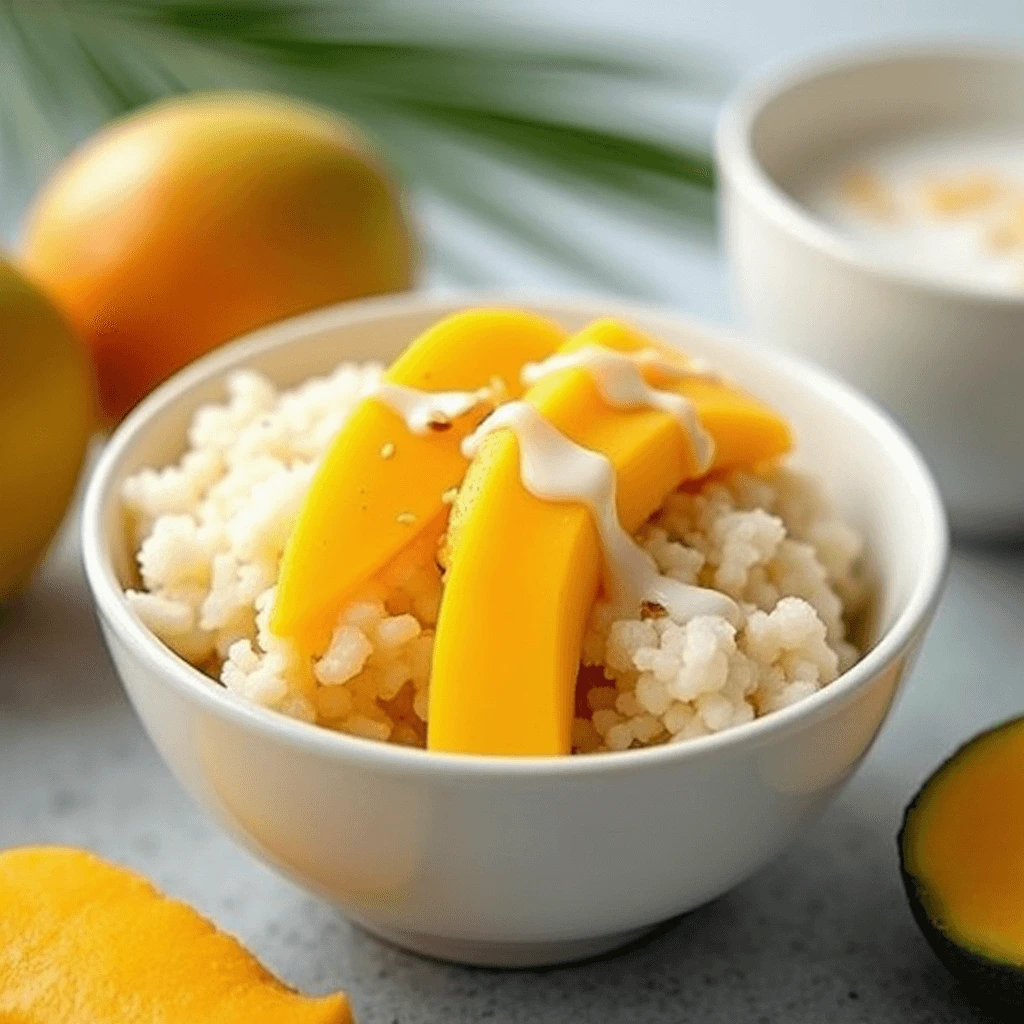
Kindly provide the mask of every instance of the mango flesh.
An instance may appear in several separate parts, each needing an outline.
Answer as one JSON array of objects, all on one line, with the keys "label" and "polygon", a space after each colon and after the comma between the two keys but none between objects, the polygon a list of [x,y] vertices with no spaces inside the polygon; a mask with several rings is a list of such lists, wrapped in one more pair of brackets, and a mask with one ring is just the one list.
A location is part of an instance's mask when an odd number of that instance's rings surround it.
[{"label": "mango flesh", "polygon": [[[468,462],[459,449],[462,440],[490,409],[482,408],[455,420],[447,431],[411,434],[401,416],[380,400],[370,398],[361,403],[331,444],[316,473],[283,556],[271,626],[277,635],[293,638],[307,651],[324,647],[342,605],[424,532],[440,534],[448,508],[442,496],[462,481]],[[524,363],[549,357],[567,336],[564,330],[552,321],[516,310],[480,309],[458,313],[441,321],[415,340],[385,373],[385,381],[425,391],[474,391],[501,377],[510,398],[522,393],[519,376]]]},{"label": "mango flesh", "polygon": [[929,923],[959,949],[987,959],[1007,969],[1024,970],[1024,720],[1019,719],[980,735],[955,754],[926,784],[907,813],[900,843],[904,874],[913,881],[912,897],[926,913]]},{"label": "mango flesh", "polygon": [[43,294],[0,258],[0,439],[0,602],[14,596],[22,589],[60,524],[73,494],[96,417],[93,379],[86,350]]},{"label": "mango flesh", "polygon": [[64,848],[21,848],[0,855],[0,1020],[31,1024],[137,1024],[142,1021],[181,1024],[350,1024],[352,1018],[346,997],[341,993],[318,998],[302,997],[274,978],[233,938],[221,932],[188,906],[161,896],[146,880],[84,851]]},{"label": "mango flesh", "polygon": [[[503,755],[568,755],[575,687],[586,620],[601,585],[602,549],[590,511],[583,504],[551,502],[532,496],[521,483],[518,440],[510,430],[489,436],[468,472],[451,517],[447,551],[448,567],[434,647],[428,721],[428,748],[441,751]],[[677,485],[702,473],[689,437],[673,417],[656,409],[616,409],[605,403],[588,371],[576,367],[544,377],[523,397],[574,442],[608,456],[616,469],[618,515],[626,531],[635,532]],[[731,386],[716,381],[684,379],[671,384],[655,382],[691,398],[716,447],[712,471],[756,464],[779,457],[791,448],[791,430],[777,414]],[[572,338],[562,351],[595,344],[627,352],[664,346],[614,321],[600,321]]]},{"label": "mango flesh", "polygon": [[122,118],[92,137],[59,166],[30,208],[22,243],[26,271],[53,299],[94,353],[103,414],[110,422],[120,418],[153,387],[193,359],[224,342],[283,317],[357,297],[407,289],[413,281],[414,245],[399,193],[385,169],[351,127],[333,113],[269,94],[221,92],[168,99]]}]

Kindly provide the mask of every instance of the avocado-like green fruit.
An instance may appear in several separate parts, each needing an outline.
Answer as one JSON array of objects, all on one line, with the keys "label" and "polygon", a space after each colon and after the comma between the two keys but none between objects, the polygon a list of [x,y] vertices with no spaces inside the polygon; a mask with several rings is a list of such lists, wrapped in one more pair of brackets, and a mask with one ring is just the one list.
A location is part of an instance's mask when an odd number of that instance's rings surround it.
[{"label": "avocado-like green fruit", "polygon": [[1024,718],[1018,718],[982,733],[957,750],[926,782],[906,810],[899,839],[902,878],[915,919],[939,959],[979,1001],[1024,1011]]}]

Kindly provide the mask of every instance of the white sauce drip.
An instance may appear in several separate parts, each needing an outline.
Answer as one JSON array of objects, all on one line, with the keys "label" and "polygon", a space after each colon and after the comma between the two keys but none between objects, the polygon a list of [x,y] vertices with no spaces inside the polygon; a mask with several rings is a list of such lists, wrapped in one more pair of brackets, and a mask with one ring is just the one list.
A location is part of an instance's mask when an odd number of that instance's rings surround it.
[{"label": "white sauce drip", "polygon": [[380,380],[367,395],[384,403],[403,419],[411,433],[419,435],[428,434],[436,423],[449,423],[490,399],[486,389],[474,392],[462,391],[448,391],[430,392]]},{"label": "white sauce drip", "polygon": [[534,384],[547,375],[567,369],[578,368],[586,370],[593,379],[604,401],[617,408],[635,408],[648,407],[658,409],[673,417],[690,439],[702,474],[709,469],[714,457],[714,441],[701,423],[694,403],[683,395],[653,388],[643,377],[641,368],[649,368],[677,380],[690,378],[717,379],[702,365],[684,366],[668,360],[660,353],[652,349],[629,353],[591,345],[567,354],[557,354],[540,363],[527,364],[520,375],[525,386]]},{"label": "white sauce drip", "polygon": [[634,616],[645,601],[664,607],[675,621],[683,623],[699,615],[719,615],[738,625],[739,613],[737,605],[723,593],[678,582],[659,573],[654,559],[630,537],[618,520],[616,500],[616,474],[608,457],[574,443],[527,402],[515,401],[499,406],[461,445],[466,458],[474,458],[487,435],[510,428],[519,442],[521,479],[528,492],[545,501],[579,502],[589,508],[599,532],[605,561],[609,597],[618,615]]}]

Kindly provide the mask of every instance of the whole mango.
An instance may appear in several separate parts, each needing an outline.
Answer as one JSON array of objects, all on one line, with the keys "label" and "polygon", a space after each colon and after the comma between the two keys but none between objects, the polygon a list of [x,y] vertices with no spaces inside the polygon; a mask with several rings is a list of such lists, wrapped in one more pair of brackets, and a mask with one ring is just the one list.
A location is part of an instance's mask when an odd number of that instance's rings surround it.
[{"label": "whole mango", "polygon": [[45,296],[0,258],[0,489],[0,602],[14,596],[26,582],[64,516],[73,493],[95,419],[93,383],[86,350]]},{"label": "whole mango", "polygon": [[156,385],[190,361],[229,339],[278,319],[343,300],[409,288],[414,275],[414,247],[400,195],[385,170],[350,126],[333,113],[271,94],[220,92],[164,100],[109,125],[71,155],[43,188],[28,214],[23,242],[26,269],[57,302],[94,353],[102,411],[108,420],[117,420]]}]

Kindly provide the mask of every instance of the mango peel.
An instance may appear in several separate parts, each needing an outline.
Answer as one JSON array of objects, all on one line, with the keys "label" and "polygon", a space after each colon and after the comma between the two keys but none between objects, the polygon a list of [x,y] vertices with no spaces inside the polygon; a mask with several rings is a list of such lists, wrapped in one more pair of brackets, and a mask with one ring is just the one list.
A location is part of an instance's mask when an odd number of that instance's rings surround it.
[{"label": "mango peel", "polygon": [[407,289],[413,283],[417,253],[400,192],[383,163],[352,126],[331,111],[266,93],[220,91],[167,98],[114,121],[75,150],[43,185],[26,216],[21,246],[26,270],[56,303],[92,352],[104,418],[116,422],[152,388],[189,362],[223,343],[281,318],[357,297]]},{"label": "mango peel", "polygon": [[17,595],[27,582],[64,517],[70,503],[96,420],[94,381],[85,348],[44,295],[7,262],[0,257],[0,319],[3,334],[0,391],[0,602]]}]

